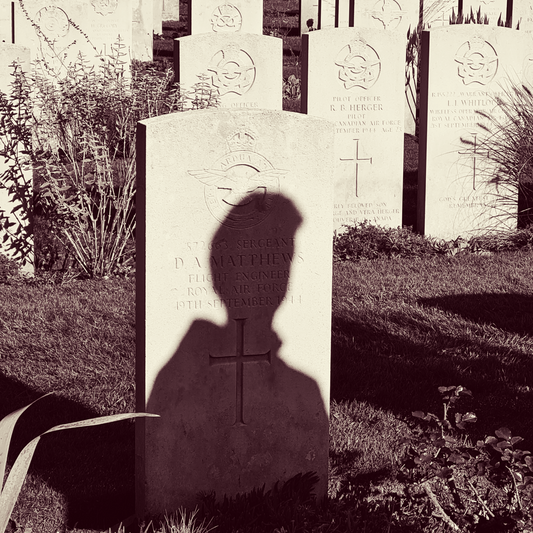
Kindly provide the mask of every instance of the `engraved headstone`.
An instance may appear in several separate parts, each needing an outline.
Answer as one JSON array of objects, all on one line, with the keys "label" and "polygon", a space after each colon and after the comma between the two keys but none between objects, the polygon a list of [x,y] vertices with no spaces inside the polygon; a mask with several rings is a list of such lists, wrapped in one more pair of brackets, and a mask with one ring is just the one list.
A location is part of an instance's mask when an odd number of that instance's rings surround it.
[{"label": "engraved headstone", "polygon": [[210,86],[214,93],[219,95],[221,107],[238,108],[251,108],[282,109],[282,40],[274,37],[252,34],[205,33],[174,39],[174,67],[176,79],[187,91],[202,81]]},{"label": "engraved headstone", "polygon": [[53,76],[64,76],[69,64],[75,63],[80,53],[84,55],[89,64],[100,64],[100,55],[107,56],[112,53],[112,48],[120,39],[124,47],[122,51],[125,55],[121,60],[129,62],[131,58],[132,30],[132,4],[130,0],[25,0],[23,4],[15,3],[15,43],[30,48],[33,61],[37,62],[43,72]]},{"label": "engraved headstone", "polygon": [[485,157],[482,140],[487,133],[477,124],[487,122],[476,110],[498,115],[498,108],[493,97],[504,94],[506,80],[519,81],[527,53],[527,35],[513,29],[480,25],[455,25],[423,32],[422,48],[423,58],[421,81],[418,223],[420,232],[434,237],[455,239],[459,236],[468,236],[495,230],[516,227],[516,199],[512,191],[501,190],[491,181],[496,171]]},{"label": "engraved headstone", "polygon": [[497,26],[499,18],[504,24],[506,20],[507,6],[507,0],[463,0],[463,15],[468,17],[471,13],[475,16],[480,9],[481,16],[487,16],[489,21],[489,25],[493,26]]},{"label": "engraved headstone", "polygon": [[0,43],[2,42],[10,44],[12,43],[12,2],[8,2],[4,1],[0,6]]},{"label": "engraved headstone", "polygon": [[334,227],[339,230],[343,225],[368,220],[375,224],[393,227],[401,225],[402,188],[403,174],[405,37],[395,32],[356,28],[339,28],[331,30],[323,30],[304,35],[302,43],[302,112],[332,120],[336,126],[335,148],[334,209]]},{"label": "engraved headstone", "polygon": [[419,19],[419,4],[418,0],[357,0],[356,5],[356,18],[358,27],[381,29],[393,31],[397,31],[405,36],[409,28],[416,29]]},{"label": "engraved headstone", "polygon": [[153,33],[160,35],[163,33],[162,25],[163,15],[163,0],[152,0],[153,14]]},{"label": "engraved headstone", "polygon": [[[14,71],[12,67],[14,62],[18,63],[24,72],[29,72],[30,68],[30,50],[20,46],[2,43],[0,46],[0,72],[2,73],[0,77],[0,91],[9,96],[11,92],[11,84],[14,79],[12,75]],[[10,229],[11,232],[18,227],[17,216],[11,212],[17,207],[17,201],[4,189],[0,189],[0,208],[8,217],[10,223],[14,224]],[[0,228],[0,253],[9,257],[14,257],[14,252],[8,249],[9,243],[3,243],[4,232],[3,228]],[[25,272],[33,272],[33,252],[27,256],[27,262],[21,267]],[[4,173],[12,163],[0,156],[0,174]],[[29,163],[23,170],[26,181],[31,183],[32,177],[32,171]],[[6,143],[0,138],[0,144],[4,147]],[[34,243],[29,243],[31,249]]]},{"label": "engraved headstone", "polygon": [[336,19],[336,0],[319,0],[319,20],[318,29],[330,29],[335,27]]},{"label": "engraved headstone", "polygon": [[204,33],[208,32],[222,34],[252,33],[262,35],[263,33],[263,0],[189,0],[189,32],[191,35]]},{"label": "engraved headstone", "polygon": [[459,11],[459,0],[433,0],[435,1],[424,2],[423,7],[423,14],[422,16],[424,27],[436,28],[449,25],[452,15],[458,15]]},{"label": "engraved headstone", "polygon": [[152,2],[147,0],[132,0],[133,4],[132,37],[132,58],[141,61],[153,61],[153,9]]},{"label": "engraved headstone", "polygon": [[163,21],[179,21],[179,0],[163,0],[163,13],[162,17]]},{"label": "engraved headstone", "polygon": [[529,0],[513,0],[512,19],[512,27],[516,28],[517,22],[519,25],[519,30],[525,31],[529,33],[533,32],[533,3]]},{"label": "engraved headstone", "polygon": [[137,429],[137,513],[157,513],[183,506],[195,506],[197,493],[215,491],[218,499],[264,486],[266,490],[300,473],[316,472],[319,478],[315,491],[319,498],[326,495],[328,460],[328,415],[330,372],[332,242],[331,209],[333,124],[321,119],[282,111],[206,110],[173,114],[142,121],[138,131],[138,210],[137,323],[144,325],[138,333],[137,378],[138,408],[162,415],[155,423],[140,424]]},{"label": "engraved headstone", "polygon": [[319,0],[300,0],[300,33],[303,34],[308,32],[313,31],[318,29],[318,22]]}]

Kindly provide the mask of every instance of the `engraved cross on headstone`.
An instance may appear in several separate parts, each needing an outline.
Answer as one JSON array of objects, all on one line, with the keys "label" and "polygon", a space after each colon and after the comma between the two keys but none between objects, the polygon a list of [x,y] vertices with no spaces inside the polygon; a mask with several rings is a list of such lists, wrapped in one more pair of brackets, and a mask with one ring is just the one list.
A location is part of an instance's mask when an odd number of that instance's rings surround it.
[{"label": "engraved cross on headstone", "polygon": [[243,389],[244,363],[265,361],[271,364],[271,350],[263,354],[244,354],[244,326],[247,318],[242,318],[238,319],[234,319],[236,323],[236,354],[233,356],[213,356],[209,354],[209,366],[225,364],[236,364],[236,419],[233,426],[242,426],[246,425],[243,418]]},{"label": "engraved cross on headstone", "polygon": [[471,155],[473,159],[473,180],[472,182],[473,190],[476,190],[476,161],[478,156],[483,156],[488,157],[490,150],[486,150],[482,151],[478,150],[477,139],[478,132],[470,132],[473,137],[473,142],[471,143],[473,147],[464,151],[457,152],[462,155]]},{"label": "engraved cross on headstone", "polygon": [[359,139],[352,139],[355,141],[354,158],[340,158],[341,161],[355,161],[355,196],[359,198],[359,162],[368,162],[373,165],[372,157],[366,158],[359,158]]}]

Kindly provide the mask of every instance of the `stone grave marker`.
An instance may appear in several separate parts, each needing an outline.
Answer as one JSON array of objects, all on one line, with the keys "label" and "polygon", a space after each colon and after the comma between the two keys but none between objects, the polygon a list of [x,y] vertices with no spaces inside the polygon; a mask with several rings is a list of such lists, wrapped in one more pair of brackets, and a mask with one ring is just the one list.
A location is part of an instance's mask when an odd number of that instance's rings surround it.
[{"label": "stone grave marker", "polygon": [[189,33],[192,35],[210,32],[220,34],[252,33],[262,35],[263,33],[263,0],[189,0]]},{"label": "stone grave marker", "polygon": [[485,150],[481,148],[484,132],[477,124],[486,122],[476,111],[497,113],[498,109],[493,99],[496,95],[504,95],[505,80],[519,81],[527,53],[527,34],[507,28],[468,24],[437,28],[423,33],[422,50],[425,59],[422,65],[421,80],[418,223],[420,232],[439,238],[453,239],[491,231],[516,227],[516,199],[507,191],[501,191],[490,181],[496,170],[484,159]]},{"label": "stone grave marker", "polygon": [[145,0],[133,0],[132,41],[132,58],[141,61],[153,61],[153,6],[151,1]]},{"label": "stone grave marker", "polygon": [[163,0],[163,13],[162,17],[163,21],[179,21],[179,0]]},{"label": "stone grave marker", "polygon": [[519,30],[525,31],[529,33],[533,32],[533,3],[529,0],[513,0],[512,19],[512,27],[516,28],[517,23],[519,23]]},{"label": "stone grave marker", "polygon": [[0,43],[4,42],[4,43],[12,44],[12,2],[8,1],[4,1],[0,6]]},{"label": "stone grave marker", "polygon": [[317,30],[319,21],[318,19],[319,5],[319,0],[300,0],[299,4],[300,20],[300,35],[308,32]]},{"label": "stone grave marker", "polygon": [[450,18],[453,12],[456,16],[459,11],[459,0],[433,0],[435,1],[424,2],[422,20],[425,27],[435,28],[449,25]]},{"label": "stone grave marker", "polygon": [[153,9],[153,33],[160,35],[163,33],[162,27],[163,13],[163,0],[152,0],[153,4],[152,3]]},{"label": "stone grave marker", "polygon": [[112,46],[121,38],[126,55],[123,59],[128,63],[131,58],[132,36],[132,20],[133,14],[131,0],[24,0],[24,10],[19,3],[15,3],[15,43],[29,47],[32,55],[32,60],[38,63],[45,73],[55,77],[65,75],[68,65],[75,62],[79,54],[83,54],[88,62],[96,65],[100,63],[99,55],[109,55],[112,51]]},{"label": "stone grave marker", "polygon": [[330,29],[335,27],[336,19],[336,0],[319,0],[319,22],[318,29]]},{"label": "stone grave marker", "polygon": [[305,34],[302,39],[302,112],[332,120],[336,125],[335,148],[334,209],[334,228],[368,220],[375,224],[392,227],[401,226],[402,189],[403,179],[405,37],[395,32],[356,28],[339,28]]},{"label": "stone grave marker", "polygon": [[507,0],[463,0],[463,14],[466,16],[470,15],[471,11],[475,16],[479,9],[482,16],[486,15],[489,20],[489,25],[493,26],[497,26],[498,20],[501,16],[501,20],[505,23],[507,14]]},{"label": "stone grave marker", "polygon": [[396,31],[405,36],[409,28],[416,29],[419,19],[419,4],[418,0],[357,0],[356,5],[356,18],[358,27],[363,27]]},{"label": "stone grave marker", "polygon": [[[15,62],[19,63],[23,71],[29,72],[31,66],[30,63],[31,54],[28,48],[23,47],[11,44],[2,43],[0,46],[0,65],[2,74],[0,77],[0,89],[4,94],[9,95],[11,91],[11,84],[13,80],[11,65]],[[11,214],[8,220],[14,224],[18,224],[16,218],[11,212],[17,205],[5,189],[0,189],[0,208],[7,214]],[[14,257],[13,251],[8,250],[8,244],[3,244],[3,238],[4,234],[3,229],[0,229],[0,253],[9,257]],[[22,270],[28,272],[33,272],[33,252],[28,257],[28,262],[22,266]],[[9,164],[0,156],[0,175],[7,169]],[[31,181],[32,177],[32,171],[29,165],[24,171],[26,181]],[[5,144],[0,140],[2,146]],[[32,248],[34,243],[31,243]]]},{"label": "stone grave marker", "polygon": [[356,14],[355,0],[336,0],[336,22],[335,27],[354,27]]},{"label": "stone grave marker", "polygon": [[206,33],[174,39],[174,66],[176,79],[187,90],[203,80],[219,95],[221,107],[238,108],[251,108],[282,109],[282,39],[273,37],[253,34]]},{"label": "stone grave marker", "polygon": [[138,208],[137,324],[142,324],[137,333],[137,407],[162,416],[137,427],[137,514],[158,513],[181,506],[194,507],[198,491],[215,491],[218,499],[265,485],[265,490],[300,473],[316,472],[319,478],[315,491],[320,498],[326,495],[328,462],[328,415],[330,375],[332,243],[331,208],[333,125],[325,120],[282,111],[217,109],[176,113],[142,121],[138,130]]}]

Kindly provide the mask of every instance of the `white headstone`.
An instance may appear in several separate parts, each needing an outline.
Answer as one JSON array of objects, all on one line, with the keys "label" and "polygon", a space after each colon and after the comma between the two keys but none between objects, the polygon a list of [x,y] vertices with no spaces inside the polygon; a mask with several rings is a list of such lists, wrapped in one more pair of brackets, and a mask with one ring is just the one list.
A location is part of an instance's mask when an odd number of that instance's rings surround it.
[{"label": "white headstone", "polygon": [[459,9],[459,0],[431,0],[423,3],[423,24],[427,27],[435,28],[449,25],[451,14],[458,15]]},{"label": "white headstone", "polygon": [[507,10],[507,0],[463,0],[463,15],[468,16],[472,13],[475,17],[479,9],[482,17],[487,16],[489,20],[489,25],[496,26],[500,17],[504,24],[505,23]]},{"label": "white headstone", "polygon": [[252,34],[205,33],[174,39],[174,62],[176,79],[187,91],[203,79],[209,83],[215,93],[220,96],[221,107],[238,108],[251,108],[282,109],[282,40],[274,37]]},{"label": "white headstone", "polygon": [[[356,11],[355,0],[336,0],[336,22],[335,27],[353,27],[355,23],[356,17]],[[358,19],[357,21],[358,26],[360,25]]]},{"label": "white headstone", "polygon": [[12,1],[4,1],[0,6],[0,43],[2,42],[10,44],[12,43]]},{"label": "white headstone", "polygon": [[68,65],[74,63],[81,52],[88,62],[96,65],[100,63],[99,55],[107,56],[112,53],[112,48],[120,39],[124,47],[123,51],[126,55],[122,59],[128,63],[131,59],[132,33],[132,4],[130,0],[24,0],[24,9],[16,1],[15,22],[15,43],[29,47],[32,55],[32,60],[38,62],[44,71],[53,76],[63,76],[66,72]]},{"label": "white headstone", "polygon": [[519,23],[519,29],[526,32],[531,33],[533,30],[533,3],[529,0],[513,0],[512,27],[516,28],[517,23]]},{"label": "white headstone", "polygon": [[[11,94],[11,84],[13,81],[12,73],[15,72],[11,66],[14,62],[18,63],[24,72],[30,72],[30,49],[10,44],[0,44],[0,71],[2,74],[0,77],[0,91],[7,95]],[[9,221],[14,224],[11,229],[17,228],[18,224],[16,216],[12,214],[12,210],[18,206],[17,201],[12,198],[5,189],[0,189],[0,207],[6,214],[10,214]],[[8,249],[9,243],[2,244],[4,233],[0,228],[0,253],[9,257],[15,257],[14,251]],[[23,271],[29,272],[33,272],[33,251],[27,257],[28,262],[22,266]],[[29,164],[23,171],[26,181],[32,183],[32,171]],[[7,170],[9,163],[5,161],[3,157],[0,157],[0,174]],[[34,248],[31,241],[30,248]]]},{"label": "white headstone", "polygon": [[409,28],[413,30],[417,27],[419,20],[419,4],[418,0],[357,0],[356,5],[356,19],[358,27],[373,28],[383,30],[397,31],[405,37]]},{"label": "white headstone", "polygon": [[161,116],[141,122],[138,131],[138,209],[137,323],[143,325],[138,329],[137,378],[138,408],[162,415],[137,427],[137,514],[159,513],[182,506],[194,506],[199,491],[215,491],[218,499],[265,485],[265,490],[298,474],[315,471],[320,479],[315,491],[320,498],[326,495],[328,462],[328,413],[330,377],[332,243],[331,196],[333,125],[321,119],[280,111],[258,111],[202,110]]},{"label": "white headstone", "polygon": [[219,34],[253,33],[263,35],[263,0],[189,0],[189,31],[190,35],[212,32]]},{"label": "white headstone", "polygon": [[300,32],[301,34],[316,30],[318,29],[318,6],[319,0],[300,0]]},{"label": "white headstone", "polygon": [[163,8],[163,0],[153,0],[153,32],[158,35],[161,35],[163,32],[162,26]]},{"label": "white headstone", "polygon": [[318,29],[329,29],[335,27],[336,19],[336,4],[335,0],[319,0],[319,22]]},{"label": "white headstone", "polygon": [[153,61],[153,6],[151,0],[133,0],[132,43],[132,58],[141,61]]},{"label": "white headstone", "polygon": [[507,28],[468,24],[435,29],[423,33],[422,52],[425,60],[422,66],[421,80],[418,224],[421,232],[434,237],[453,239],[496,230],[516,227],[516,200],[512,192],[499,190],[490,180],[495,174],[495,169],[487,160],[482,141],[487,133],[477,125],[487,121],[475,111],[497,114],[499,109],[492,97],[504,94],[505,81],[510,78],[516,82],[520,79],[527,53],[526,34]]},{"label": "white headstone", "polygon": [[179,21],[179,0],[163,0],[163,15],[162,17],[164,21]]},{"label": "white headstone", "polygon": [[356,28],[340,28],[331,30],[322,30],[303,35],[302,47],[302,112],[332,120],[336,125],[335,151],[334,228],[339,229],[343,225],[368,220],[375,224],[392,227],[401,226],[402,189],[403,177],[405,37],[395,32]]}]

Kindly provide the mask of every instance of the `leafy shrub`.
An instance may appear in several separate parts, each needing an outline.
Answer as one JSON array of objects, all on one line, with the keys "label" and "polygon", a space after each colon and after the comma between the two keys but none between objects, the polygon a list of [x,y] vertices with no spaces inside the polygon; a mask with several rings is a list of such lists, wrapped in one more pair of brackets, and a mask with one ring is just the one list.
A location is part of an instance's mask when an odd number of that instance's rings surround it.
[{"label": "leafy shrub", "polygon": [[19,273],[19,267],[15,261],[0,253],[0,282],[4,282],[8,280],[13,277],[16,277]]}]

